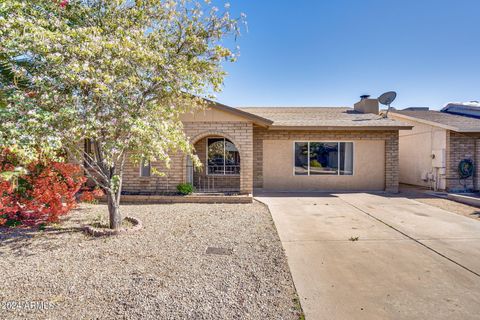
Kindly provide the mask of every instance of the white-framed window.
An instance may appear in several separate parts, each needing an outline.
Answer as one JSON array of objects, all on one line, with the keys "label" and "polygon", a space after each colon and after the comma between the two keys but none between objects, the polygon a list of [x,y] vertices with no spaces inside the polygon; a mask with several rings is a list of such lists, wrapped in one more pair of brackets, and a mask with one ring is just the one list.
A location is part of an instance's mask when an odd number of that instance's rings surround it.
[{"label": "white-framed window", "polygon": [[219,137],[217,138],[207,138],[206,144],[206,160],[207,166],[206,170],[207,175],[240,175],[240,157],[239,152],[235,145],[229,140],[225,138]]},{"label": "white-framed window", "polygon": [[151,166],[149,161],[143,160],[142,161],[140,165],[140,177],[150,177],[151,175]]},{"label": "white-framed window", "polygon": [[353,175],[353,147],[353,142],[327,142],[306,141],[302,142],[294,142],[294,169],[293,174],[298,176],[303,175],[311,176],[318,175]]}]

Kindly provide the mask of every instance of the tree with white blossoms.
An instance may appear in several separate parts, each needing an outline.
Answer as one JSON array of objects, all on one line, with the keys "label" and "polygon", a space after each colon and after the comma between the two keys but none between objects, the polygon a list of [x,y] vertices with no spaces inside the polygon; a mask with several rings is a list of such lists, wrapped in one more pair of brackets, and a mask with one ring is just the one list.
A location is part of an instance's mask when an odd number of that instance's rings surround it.
[{"label": "tree with white blossoms", "polygon": [[[6,76],[0,78],[0,148],[7,148],[27,159],[63,155],[65,159],[72,160],[85,167],[87,173],[101,188],[107,196],[111,228],[120,229],[122,218],[119,210],[124,166],[129,157],[135,164],[144,161],[160,161],[168,165],[172,153],[181,152],[192,155],[192,147],[183,131],[180,114],[205,105],[205,99],[221,89],[225,73],[222,68],[222,61],[234,61],[237,55],[225,45],[226,37],[238,35],[240,19],[231,18],[227,3],[220,10],[207,1],[201,2],[186,0],[171,1],[151,0],[5,0],[0,3],[0,72]],[[84,140],[92,141],[94,155],[84,152]]]}]

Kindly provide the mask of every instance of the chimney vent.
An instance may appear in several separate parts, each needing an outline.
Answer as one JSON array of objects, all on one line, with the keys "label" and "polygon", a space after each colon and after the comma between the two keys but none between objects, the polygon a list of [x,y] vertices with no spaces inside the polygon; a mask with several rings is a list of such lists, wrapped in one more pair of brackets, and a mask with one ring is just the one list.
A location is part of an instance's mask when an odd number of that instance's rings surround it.
[{"label": "chimney vent", "polygon": [[370,96],[371,95],[361,95],[360,98],[362,100],[368,99]]},{"label": "chimney vent", "polygon": [[361,96],[361,100],[358,102],[354,104],[354,110],[361,113],[368,113],[379,114],[379,103],[377,99],[366,98],[370,96],[366,95],[363,95],[365,96]]}]

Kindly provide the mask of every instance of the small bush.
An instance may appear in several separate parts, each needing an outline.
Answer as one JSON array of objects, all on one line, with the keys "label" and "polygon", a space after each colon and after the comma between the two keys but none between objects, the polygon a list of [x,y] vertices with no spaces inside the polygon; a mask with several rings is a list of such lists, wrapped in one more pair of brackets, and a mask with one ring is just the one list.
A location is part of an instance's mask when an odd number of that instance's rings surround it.
[{"label": "small bush", "polygon": [[310,167],[320,168],[322,167],[321,163],[317,160],[311,160],[310,163]]},{"label": "small bush", "polygon": [[184,195],[188,195],[194,192],[195,190],[195,189],[191,183],[184,183],[177,185],[177,189],[180,194]]}]

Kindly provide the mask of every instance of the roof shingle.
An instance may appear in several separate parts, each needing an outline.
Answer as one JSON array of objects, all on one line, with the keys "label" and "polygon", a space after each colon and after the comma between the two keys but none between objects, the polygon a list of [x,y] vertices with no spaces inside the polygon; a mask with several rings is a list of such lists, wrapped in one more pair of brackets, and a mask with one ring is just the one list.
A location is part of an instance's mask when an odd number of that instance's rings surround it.
[{"label": "roof shingle", "polygon": [[311,129],[317,127],[321,128],[330,127],[338,127],[343,129],[350,128],[359,129],[364,127],[367,128],[403,128],[408,129],[412,126],[390,118],[384,118],[380,115],[356,112],[353,108],[343,107],[243,107],[238,109],[261,117],[273,121],[272,128],[285,128],[283,127],[301,128],[306,127]]},{"label": "roof shingle", "polygon": [[439,126],[447,129],[459,132],[480,132],[480,119],[471,117],[458,115],[442,112],[431,110],[412,111],[410,110],[396,110],[391,112],[401,118],[408,119],[421,122]]}]

